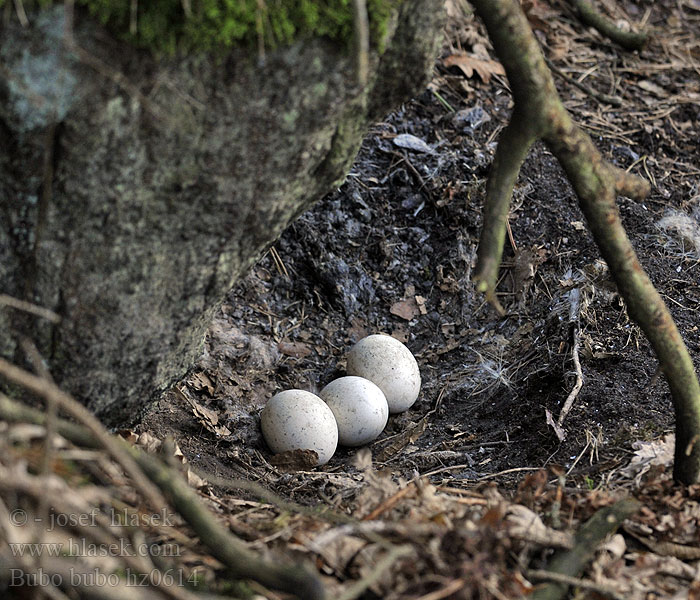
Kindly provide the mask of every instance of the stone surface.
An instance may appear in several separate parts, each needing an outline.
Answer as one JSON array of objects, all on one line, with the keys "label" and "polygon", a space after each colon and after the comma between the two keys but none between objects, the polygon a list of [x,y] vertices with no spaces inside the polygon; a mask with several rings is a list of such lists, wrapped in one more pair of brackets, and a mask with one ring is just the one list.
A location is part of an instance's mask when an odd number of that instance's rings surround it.
[{"label": "stone surface", "polygon": [[116,40],[88,18],[77,14],[72,33],[78,48],[65,46],[63,7],[58,5],[36,16],[27,30],[14,23],[0,25],[0,290],[56,311],[63,319],[58,327],[8,308],[0,308],[0,354],[18,362],[17,333],[29,334],[49,360],[56,379],[111,424],[134,422],[143,406],[183,375],[198,353],[204,332],[224,294],[293,219],[341,181],[351,164],[368,124],[422,88],[433,63],[443,29],[441,0],[405,0],[398,14],[384,54],[372,56],[370,84],[362,90],[355,85],[352,59],[342,48],[318,39],[269,53],[263,65],[239,50],[217,58],[201,55],[159,60]]}]

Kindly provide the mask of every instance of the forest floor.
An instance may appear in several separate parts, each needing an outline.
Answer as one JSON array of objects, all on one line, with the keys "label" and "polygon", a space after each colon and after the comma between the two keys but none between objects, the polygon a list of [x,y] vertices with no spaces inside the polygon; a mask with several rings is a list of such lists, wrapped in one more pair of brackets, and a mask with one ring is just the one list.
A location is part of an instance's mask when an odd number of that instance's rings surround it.
[{"label": "forest floor", "polygon": [[[317,566],[333,596],[340,596],[360,581],[361,598],[437,600],[441,598],[513,598],[530,593],[555,550],[571,545],[571,535],[599,508],[631,495],[644,505],[591,561],[570,593],[578,598],[700,598],[700,486],[680,487],[671,481],[673,410],[669,391],[648,341],[627,314],[588,231],[567,178],[544,144],[536,145],[525,162],[516,189],[498,295],[507,313],[502,317],[476,293],[471,279],[481,222],[485,182],[496,144],[513,108],[508,85],[480,22],[454,5],[445,46],[428,90],[373,126],[344,185],[297,219],[232,292],[212,325],[200,363],[147,417],[140,428],[159,438],[171,433],[196,471],[252,481],[281,498],[306,507],[325,506],[354,520],[341,526],[323,514],[261,499],[257,494],[200,482],[200,492],[214,503],[233,531],[262,553],[299,558]],[[618,199],[623,222],[647,272],[667,302],[700,373],[700,155],[700,6],[696,0],[601,2],[604,12],[622,24],[644,25],[652,37],[642,52],[626,52],[579,22],[563,2],[529,1],[529,18],[548,59],[556,68],[555,81],[566,106],[608,160],[649,180],[653,191],[645,202]],[[316,391],[344,372],[344,356],[355,340],[380,331],[404,341],[418,359],[424,384],[418,401],[409,411],[391,417],[384,433],[366,449],[341,449],[320,469],[276,461],[260,436],[259,411],[273,394],[289,387]],[[616,107],[578,88],[573,81],[622,100]],[[573,405],[558,436],[553,426],[573,389]],[[405,550],[386,564],[388,542]],[[576,394],[575,354],[581,363],[582,385]]]}]

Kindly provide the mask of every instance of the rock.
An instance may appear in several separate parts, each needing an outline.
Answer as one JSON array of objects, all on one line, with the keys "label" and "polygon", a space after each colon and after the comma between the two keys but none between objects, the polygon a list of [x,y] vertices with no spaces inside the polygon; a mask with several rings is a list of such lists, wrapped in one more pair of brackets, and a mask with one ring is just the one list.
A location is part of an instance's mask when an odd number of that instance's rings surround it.
[{"label": "rock", "polygon": [[269,53],[262,67],[242,49],[220,56],[193,54],[179,58],[158,58],[115,39],[81,11],[76,11],[73,35],[79,50],[64,47],[64,5],[55,5],[33,16],[27,29],[12,21],[0,24],[0,126],[2,130],[0,156],[0,291],[57,311],[63,321],[57,326],[8,308],[0,308],[0,355],[16,361],[22,358],[13,331],[28,335],[38,344],[58,382],[93,409],[106,423],[123,425],[137,420],[140,410],[182,376],[199,353],[204,333],[226,292],[294,218],[344,179],[369,123],[382,117],[390,108],[414,95],[425,84],[442,35],[442,0],[404,0],[382,55],[372,54],[369,86],[360,90],[354,83],[352,59],[344,49],[326,40],[308,40]]}]

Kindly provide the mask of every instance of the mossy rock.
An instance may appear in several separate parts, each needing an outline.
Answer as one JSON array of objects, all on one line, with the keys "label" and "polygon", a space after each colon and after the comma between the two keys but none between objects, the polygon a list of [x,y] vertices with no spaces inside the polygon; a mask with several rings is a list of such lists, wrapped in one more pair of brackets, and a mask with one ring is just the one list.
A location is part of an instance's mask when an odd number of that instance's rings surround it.
[{"label": "mossy rock", "polygon": [[[238,46],[269,49],[290,44],[304,38],[323,37],[348,45],[353,33],[353,0],[152,0],[137,3],[135,15],[130,0],[78,0],[76,4],[84,7],[119,37],[126,39],[137,46],[160,53],[173,54],[179,51],[219,51]],[[367,9],[370,22],[370,33],[373,44],[381,52],[383,48],[390,16],[403,0],[367,0]],[[47,0],[37,0],[36,4],[47,6],[52,3]],[[12,3],[7,0],[0,0],[0,7],[7,4],[6,11]]]},{"label": "mossy rock", "polygon": [[[443,36],[442,0],[404,0],[392,14],[385,53],[371,49],[367,85],[358,85],[353,58],[341,45],[317,36],[269,51],[263,64],[251,58],[250,49],[240,46],[220,54],[185,52],[169,55],[144,51],[105,31],[85,10],[76,11],[72,25],[77,52],[64,44],[66,10],[60,1],[30,15],[28,28],[12,18],[0,22],[0,123],[3,129],[0,176],[7,193],[0,197],[0,290],[15,297],[25,297],[60,314],[60,324],[27,319],[0,306],[0,356],[12,361],[19,353],[14,332],[20,331],[35,341],[60,385],[84,402],[108,425],[127,426],[190,368],[198,356],[207,327],[230,288],[295,217],[343,181],[369,124],[424,88]],[[153,0],[152,6],[180,6],[182,0]],[[268,10],[289,0],[265,0]],[[51,169],[47,171],[46,148],[53,149]]]}]

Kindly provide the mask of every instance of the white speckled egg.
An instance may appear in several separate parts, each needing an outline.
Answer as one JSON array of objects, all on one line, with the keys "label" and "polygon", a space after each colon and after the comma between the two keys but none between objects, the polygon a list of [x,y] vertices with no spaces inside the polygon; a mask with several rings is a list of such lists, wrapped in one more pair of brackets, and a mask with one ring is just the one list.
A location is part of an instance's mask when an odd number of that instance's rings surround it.
[{"label": "white speckled egg", "polygon": [[361,339],[352,347],[347,356],[347,373],[368,379],[378,386],[383,392],[387,400],[390,413],[399,413],[408,410],[415,402],[419,395],[421,383],[420,373],[416,359],[404,344],[392,337],[380,334],[374,334]]},{"label": "white speckled egg", "polygon": [[335,452],[338,442],[338,428],[332,411],[323,400],[311,392],[293,389],[280,392],[268,401],[261,414],[261,429],[267,444],[274,453],[279,453],[292,450],[315,450],[318,455],[318,466],[328,462]]},{"label": "white speckled egg", "polygon": [[338,428],[339,444],[346,446],[359,446],[370,442],[378,437],[386,425],[389,413],[388,403],[384,394],[379,387],[365,378],[354,376],[346,376],[332,381],[322,389],[319,395],[328,405],[334,414]]}]

